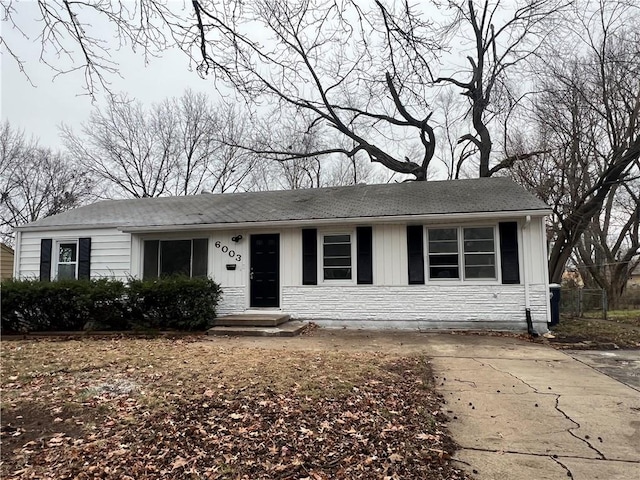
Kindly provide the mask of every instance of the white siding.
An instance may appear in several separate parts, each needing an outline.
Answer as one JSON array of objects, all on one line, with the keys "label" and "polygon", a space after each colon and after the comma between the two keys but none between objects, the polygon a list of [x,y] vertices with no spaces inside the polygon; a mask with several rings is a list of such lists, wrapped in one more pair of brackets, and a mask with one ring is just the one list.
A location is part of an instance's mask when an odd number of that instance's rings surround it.
[{"label": "white siding", "polygon": [[545,249],[546,241],[546,235],[544,219],[540,218],[535,218],[529,223],[528,227],[523,230],[524,235],[528,235],[529,249],[526,251],[529,256],[531,264],[531,268],[529,274],[529,281],[532,283],[541,283],[546,282],[548,267]]},{"label": "white siding", "polygon": [[17,259],[16,270],[18,278],[39,278],[40,270],[40,247],[41,239],[47,238],[53,240],[55,249],[55,242],[65,240],[76,240],[87,237],[91,238],[91,268],[90,272],[91,278],[100,278],[107,277],[125,280],[131,273],[130,266],[131,236],[116,229],[84,229],[80,230],[68,230],[56,232],[33,232],[25,231],[20,234],[19,258]]},{"label": "white siding", "polygon": [[[446,329],[472,329],[487,328],[524,331],[527,327],[525,315],[524,290],[523,285],[439,285],[385,286],[311,286],[289,287],[283,289],[282,310],[295,318],[314,321],[329,327],[376,328]],[[530,285],[532,318],[539,331],[546,331],[547,316],[546,309],[547,291],[545,285]]]},{"label": "white siding", "polygon": [[281,276],[281,285],[286,286],[296,286],[302,284],[302,229],[287,229],[281,232],[280,238]]},{"label": "white siding", "polygon": [[408,285],[406,225],[378,225],[373,227],[373,277],[375,285]]},{"label": "white siding", "polygon": [[[218,231],[212,232],[209,250],[209,270],[213,279],[225,288],[228,287],[244,287],[249,273],[249,249],[250,241],[249,234],[245,231]],[[242,239],[238,242],[231,241],[232,237],[235,237],[242,234]],[[228,270],[226,265],[235,265],[235,270]]]}]

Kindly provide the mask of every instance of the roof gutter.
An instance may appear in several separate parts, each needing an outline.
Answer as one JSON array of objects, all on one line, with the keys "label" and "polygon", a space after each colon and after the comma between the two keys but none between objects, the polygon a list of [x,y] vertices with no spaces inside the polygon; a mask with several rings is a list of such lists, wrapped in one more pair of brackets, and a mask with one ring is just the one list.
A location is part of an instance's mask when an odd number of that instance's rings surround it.
[{"label": "roof gutter", "polygon": [[282,227],[319,226],[340,224],[367,225],[373,223],[380,224],[431,222],[450,223],[461,220],[486,220],[489,215],[493,219],[515,218],[525,216],[545,216],[550,214],[552,210],[542,210],[486,212],[431,214],[423,215],[411,215],[339,218],[250,222],[236,222],[208,224],[163,225],[153,226],[123,226],[118,229],[126,233],[142,233],[211,230],[260,229]]},{"label": "roof gutter", "polygon": [[184,224],[170,225],[125,225],[113,223],[93,225],[89,223],[65,225],[53,225],[33,226],[25,225],[15,228],[15,231],[30,232],[65,231],[83,229],[117,229],[125,233],[166,232],[210,230],[251,229],[259,229],[279,227],[314,226],[345,224],[361,225],[375,223],[383,223],[440,222],[454,222],[460,220],[477,220],[489,218],[513,218],[527,216],[547,216],[553,212],[549,209],[540,209],[536,210],[526,210],[487,212],[455,213],[445,213],[418,215],[379,216],[363,217],[349,217],[339,218],[269,221]]},{"label": "roof gutter", "polygon": [[102,224],[92,225],[88,222],[83,224],[57,225],[46,225],[42,226],[36,225],[32,226],[28,225],[19,226],[14,228],[14,232],[29,232],[52,231],[63,231],[85,229],[120,229],[121,225],[113,223],[109,224]]}]

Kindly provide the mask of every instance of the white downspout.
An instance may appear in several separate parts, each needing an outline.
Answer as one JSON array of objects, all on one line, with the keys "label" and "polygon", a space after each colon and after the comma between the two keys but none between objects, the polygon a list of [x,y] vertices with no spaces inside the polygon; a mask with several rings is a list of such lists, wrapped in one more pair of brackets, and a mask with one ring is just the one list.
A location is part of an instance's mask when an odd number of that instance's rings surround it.
[{"label": "white downspout", "polygon": [[[528,266],[530,255],[526,252],[530,252],[530,235],[528,231],[531,221],[531,216],[527,214],[523,228],[523,272],[525,295],[525,308],[530,310],[530,291],[528,270]],[[527,231],[525,234],[525,230]]]},{"label": "white downspout", "polygon": [[526,253],[530,251],[530,234],[529,229],[531,221],[531,216],[527,215],[525,218],[525,223],[523,226],[523,271],[525,294],[525,315],[528,333],[534,337],[538,337],[538,334],[533,327],[531,315],[530,302],[529,268],[530,255]]}]

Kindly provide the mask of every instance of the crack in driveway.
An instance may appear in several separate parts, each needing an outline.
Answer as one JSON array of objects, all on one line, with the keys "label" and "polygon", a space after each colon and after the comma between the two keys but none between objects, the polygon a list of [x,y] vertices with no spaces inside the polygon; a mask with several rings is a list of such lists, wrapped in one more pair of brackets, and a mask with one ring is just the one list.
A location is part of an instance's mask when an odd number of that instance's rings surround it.
[{"label": "crack in driveway", "polygon": [[566,471],[568,478],[573,479],[573,474],[570,469],[557,458],[551,457],[551,460],[558,464],[560,466]]},{"label": "crack in driveway", "polygon": [[560,458],[569,459],[588,460],[602,462],[613,462],[635,464],[640,464],[640,460],[615,459],[599,458],[595,458],[582,455],[578,455],[564,454],[560,455],[556,454],[551,455],[547,453],[541,453],[513,450],[508,450],[459,445],[459,450],[466,450],[491,453],[509,454],[513,454],[536,457],[556,459]]},{"label": "crack in driveway", "polygon": [[576,426],[568,428],[565,430],[573,437],[587,445],[587,447],[595,452],[600,460],[607,460],[606,456],[594,446],[585,438],[578,436],[573,430],[581,428],[580,423],[573,419],[564,411],[559,407],[559,401],[562,395],[552,392],[541,392],[535,387],[516,375],[512,374],[511,372],[502,370],[487,362],[483,362],[473,357],[474,361],[481,364],[482,366],[486,365],[495,371],[505,374],[517,380],[532,390],[535,394],[551,396],[555,396],[555,401],[554,408],[568,420]]}]

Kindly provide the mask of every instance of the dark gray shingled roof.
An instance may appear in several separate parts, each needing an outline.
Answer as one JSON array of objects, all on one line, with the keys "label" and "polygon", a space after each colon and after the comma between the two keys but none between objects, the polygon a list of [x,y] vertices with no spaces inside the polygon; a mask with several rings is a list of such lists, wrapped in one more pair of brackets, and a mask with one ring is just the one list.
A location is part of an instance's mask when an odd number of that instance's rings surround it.
[{"label": "dark gray shingled roof", "polygon": [[84,227],[115,226],[125,228],[161,226],[227,224],[292,221],[431,215],[454,213],[484,213],[514,211],[533,211],[548,210],[548,206],[508,178],[481,178],[464,180],[415,182],[312,189],[225,194],[204,194],[188,196],[103,201],[39,220],[20,228],[24,230],[57,227]]}]

